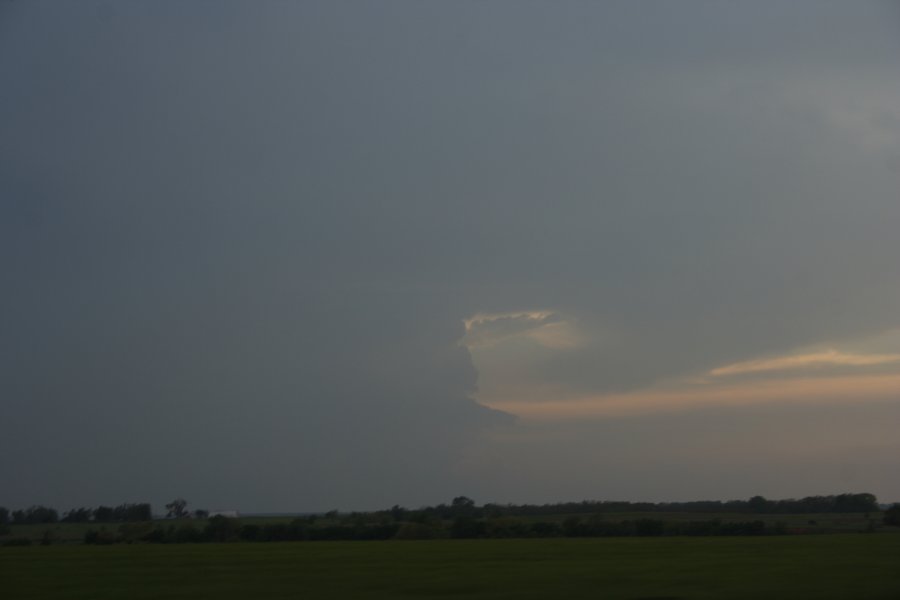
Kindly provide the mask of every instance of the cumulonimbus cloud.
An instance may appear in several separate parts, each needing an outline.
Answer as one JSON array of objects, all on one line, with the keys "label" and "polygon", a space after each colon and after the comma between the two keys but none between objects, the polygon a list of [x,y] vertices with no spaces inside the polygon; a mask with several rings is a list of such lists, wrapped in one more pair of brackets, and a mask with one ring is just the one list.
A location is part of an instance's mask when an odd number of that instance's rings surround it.
[{"label": "cumulonimbus cloud", "polygon": [[900,363],[900,354],[858,354],[842,352],[832,349],[826,351],[746,361],[736,363],[713,369],[708,374],[714,377],[719,377],[770,372],[821,369],[831,367],[866,367]]},{"label": "cumulonimbus cloud", "polygon": [[478,313],[464,320],[466,334],[463,339],[463,344],[470,347],[475,346],[489,345],[510,337],[533,332],[545,326],[560,322],[562,318],[559,314],[548,310],[531,310],[527,311],[514,311],[502,313]]},{"label": "cumulonimbus cloud", "polygon": [[893,374],[835,377],[799,377],[785,381],[747,382],[705,386],[701,385],[664,388],[623,393],[589,395],[559,398],[553,401],[519,401],[512,399],[490,403],[491,407],[513,413],[522,418],[533,420],[574,420],[586,418],[609,418],[674,412],[703,408],[748,406],[773,403],[836,404],[888,401],[896,400],[900,386],[900,375]]}]

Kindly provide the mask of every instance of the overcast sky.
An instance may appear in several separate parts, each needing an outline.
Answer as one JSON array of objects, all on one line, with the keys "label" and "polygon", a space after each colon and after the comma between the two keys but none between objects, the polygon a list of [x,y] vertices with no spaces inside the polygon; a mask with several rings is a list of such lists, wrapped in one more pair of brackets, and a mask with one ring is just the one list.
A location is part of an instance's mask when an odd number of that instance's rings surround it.
[{"label": "overcast sky", "polygon": [[193,507],[263,511],[352,510],[443,502],[463,493],[481,502],[541,502],[588,499],[667,500],[788,497],[868,490],[884,501],[900,501],[900,46],[900,4],[884,2],[627,2],[0,2],[0,486],[0,506],[74,506],[187,498]]}]

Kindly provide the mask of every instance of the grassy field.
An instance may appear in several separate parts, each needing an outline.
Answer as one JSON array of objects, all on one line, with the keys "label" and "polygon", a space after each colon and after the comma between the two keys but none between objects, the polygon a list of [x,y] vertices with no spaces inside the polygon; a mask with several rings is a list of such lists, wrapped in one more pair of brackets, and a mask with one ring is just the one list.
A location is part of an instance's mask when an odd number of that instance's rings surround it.
[{"label": "grassy field", "polygon": [[412,598],[533,599],[538,598],[645,599],[752,599],[803,598],[828,599],[900,599],[900,535],[849,535],[720,538],[666,538],[515,540],[449,540],[414,542],[325,542],[309,543],[68,546],[0,548],[0,596],[14,600],[53,598],[87,599],[214,598]]}]

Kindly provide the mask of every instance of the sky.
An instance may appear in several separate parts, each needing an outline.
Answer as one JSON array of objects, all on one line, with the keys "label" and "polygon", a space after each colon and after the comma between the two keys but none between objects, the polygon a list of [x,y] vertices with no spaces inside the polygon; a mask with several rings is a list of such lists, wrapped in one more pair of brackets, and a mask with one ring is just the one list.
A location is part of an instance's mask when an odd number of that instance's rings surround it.
[{"label": "sky", "polygon": [[440,503],[462,494],[481,502],[539,503],[585,499],[667,501],[872,492],[882,501],[900,501],[900,11],[897,2],[762,1],[456,2],[24,2],[0,1],[0,291],[0,506],[89,506],[186,498],[193,508],[275,511],[361,510]]}]

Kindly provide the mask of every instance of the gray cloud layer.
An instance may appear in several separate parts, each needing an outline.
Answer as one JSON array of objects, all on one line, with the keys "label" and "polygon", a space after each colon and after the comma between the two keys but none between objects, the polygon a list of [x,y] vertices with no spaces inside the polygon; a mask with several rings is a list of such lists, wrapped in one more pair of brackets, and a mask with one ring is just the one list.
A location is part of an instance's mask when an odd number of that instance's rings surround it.
[{"label": "gray cloud layer", "polygon": [[[261,509],[321,509],[438,501],[471,490],[496,490],[460,465],[460,457],[482,443],[485,427],[508,428],[509,419],[472,401],[478,376],[461,340],[466,316],[548,308],[577,321],[588,343],[542,356],[522,372],[522,384],[555,384],[586,392],[625,390],[802,345],[872,334],[900,325],[900,204],[897,200],[900,153],[900,14],[888,3],[641,3],[568,4],[275,3],[139,3],[3,3],[0,10],[0,264],[3,275],[2,403],[9,431],[0,438],[0,468],[13,476],[0,505],[46,501],[62,505],[187,496],[196,502]],[[547,497],[554,482],[537,476],[527,487],[530,497]],[[510,457],[517,470],[543,448],[539,442]]]}]

